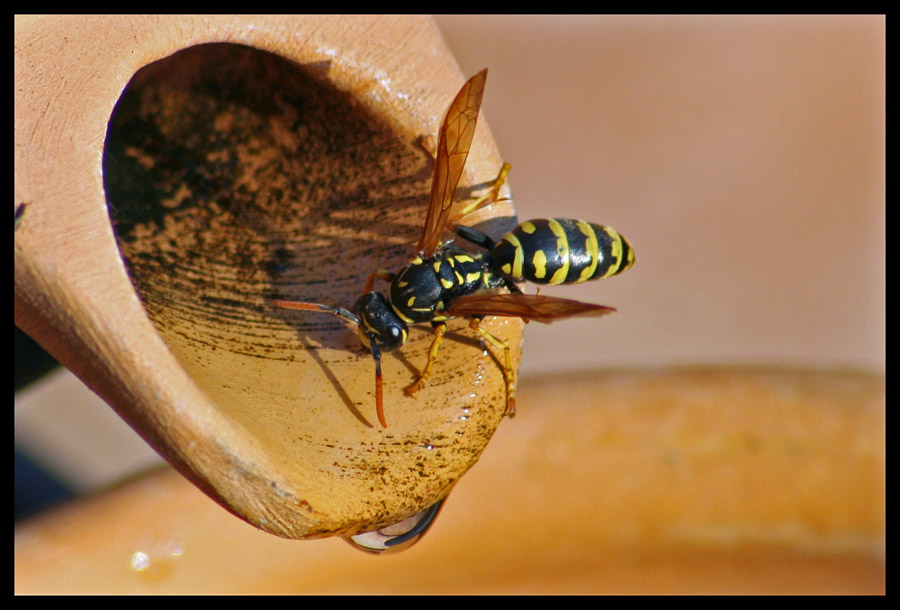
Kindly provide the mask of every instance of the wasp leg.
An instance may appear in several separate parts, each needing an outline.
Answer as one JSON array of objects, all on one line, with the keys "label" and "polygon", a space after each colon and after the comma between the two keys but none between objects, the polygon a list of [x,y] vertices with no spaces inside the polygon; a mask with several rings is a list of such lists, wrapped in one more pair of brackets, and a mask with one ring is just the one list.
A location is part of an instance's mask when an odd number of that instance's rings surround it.
[{"label": "wasp leg", "polygon": [[476,317],[470,320],[470,328],[479,332],[488,342],[504,351],[504,362],[500,365],[502,366],[506,383],[507,397],[507,403],[504,415],[513,418],[516,412],[516,404],[515,393],[516,385],[515,372],[512,365],[510,348],[508,344],[480,326],[482,318]]},{"label": "wasp leg", "polygon": [[504,163],[499,172],[490,191],[486,194],[462,208],[459,213],[449,220],[448,225],[450,227],[456,226],[462,218],[480,208],[493,203],[498,200],[500,190],[505,183],[507,177],[511,169],[510,163]]},{"label": "wasp leg", "polygon": [[437,356],[437,354],[447,328],[445,322],[434,322],[433,327],[435,336],[429,351],[428,358],[426,365],[416,381],[403,390],[407,396],[412,396],[420,390],[424,385],[425,380],[430,373]]},{"label": "wasp leg", "polygon": [[395,275],[387,270],[379,269],[372,272],[369,276],[364,286],[363,295],[373,291],[376,277],[389,282],[393,281]]},{"label": "wasp leg", "polygon": [[489,251],[494,247],[495,241],[487,235],[476,229],[463,225],[459,225],[454,228],[454,232],[462,238],[471,243]]},{"label": "wasp leg", "polygon": [[[517,294],[522,294],[523,292],[520,287],[513,282],[513,281],[508,278],[502,278],[502,285],[508,289],[510,293]],[[525,320],[526,324],[529,320]]]}]

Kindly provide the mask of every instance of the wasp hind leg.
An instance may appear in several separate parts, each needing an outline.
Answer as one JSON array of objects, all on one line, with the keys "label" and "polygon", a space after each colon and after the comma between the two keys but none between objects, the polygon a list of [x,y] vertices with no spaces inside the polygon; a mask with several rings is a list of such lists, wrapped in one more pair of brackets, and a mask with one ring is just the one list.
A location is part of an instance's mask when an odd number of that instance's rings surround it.
[{"label": "wasp hind leg", "polygon": [[480,208],[495,202],[499,200],[499,191],[505,183],[511,168],[510,163],[504,163],[501,168],[489,192],[466,205],[448,221],[448,226],[451,228],[456,226],[462,218]]},{"label": "wasp hind leg", "polygon": [[411,397],[424,387],[425,380],[429,375],[437,357],[437,354],[447,328],[446,323],[442,322],[432,322],[435,335],[430,348],[426,365],[415,382],[403,390],[407,397]]},{"label": "wasp hind leg", "polygon": [[507,343],[480,326],[482,318],[478,317],[473,317],[470,321],[470,328],[479,332],[486,341],[498,348],[502,349],[504,353],[504,360],[499,362],[504,374],[506,385],[507,403],[504,415],[511,418],[515,416],[516,412],[516,400],[515,396],[516,384],[515,373],[512,363],[510,348]]}]

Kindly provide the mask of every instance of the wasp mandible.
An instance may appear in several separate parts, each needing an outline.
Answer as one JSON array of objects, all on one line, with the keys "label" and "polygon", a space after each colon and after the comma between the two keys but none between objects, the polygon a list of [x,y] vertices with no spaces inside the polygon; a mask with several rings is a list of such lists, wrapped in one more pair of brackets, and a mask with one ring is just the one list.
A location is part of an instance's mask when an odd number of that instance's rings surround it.
[{"label": "wasp mandible", "polygon": [[[616,310],[609,307],[537,294],[524,294],[516,284],[525,281],[551,285],[576,283],[609,277],[627,270],[634,262],[634,253],[627,241],[612,228],[579,220],[551,218],[525,221],[496,241],[476,229],[458,224],[458,220],[475,210],[496,201],[511,167],[504,163],[490,191],[451,216],[453,196],[459,182],[473,138],[487,74],[486,68],[467,81],[451,104],[439,132],[430,197],[424,228],[414,259],[397,273],[381,270],[372,271],[352,312],[344,308],[309,302],[274,300],[276,307],[330,313],[356,325],[362,344],[370,349],[375,362],[376,413],[381,426],[387,427],[383,404],[381,353],[401,347],[408,339],[408,325],[430,322],[435,333],[426,364],[414,383],[404,390],[409,397],[422,388],[433,366],[450,318],[468,317],[472,329],[505,354],[501,364],[505,378],[507,399],[505,415],[515,416],[515,373],[507,343],[479,325],[485,316],[505,316],[546,323],[574,316],[603,316]],[[483,250],[474,253],[441,239],[446,229]],[[389,282],[387,295],[373,290],[376,278]]]}]

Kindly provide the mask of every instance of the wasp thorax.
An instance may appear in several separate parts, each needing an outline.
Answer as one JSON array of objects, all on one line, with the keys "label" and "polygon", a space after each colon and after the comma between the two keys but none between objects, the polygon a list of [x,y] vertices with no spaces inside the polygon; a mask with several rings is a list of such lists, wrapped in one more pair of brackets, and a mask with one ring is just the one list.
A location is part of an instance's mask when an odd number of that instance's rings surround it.
[{"label": "wasp thorax", "polygon": [[355,313],[360,320],[359,329],[360,339],[364,346],[369,347],[369,337],[373,336],[378,344],[383,350],[388,351],[398,348],[404,344],[408,335],[408,327],[398,316],[394,311],[389,302],[380,292],[369,292],[358,299],[354,307]]}]

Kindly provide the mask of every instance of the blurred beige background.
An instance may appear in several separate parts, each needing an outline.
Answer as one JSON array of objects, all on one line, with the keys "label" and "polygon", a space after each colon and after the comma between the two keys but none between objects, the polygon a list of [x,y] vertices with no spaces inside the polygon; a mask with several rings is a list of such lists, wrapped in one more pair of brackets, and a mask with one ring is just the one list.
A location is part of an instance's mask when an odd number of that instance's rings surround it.
[{"label": "blurred beige background", "polygon": [[885,347],[884,18],[874,17],[647,17],[643,16],[485,17],[438,17],[444,36],[467,75],[487,65],[490,71],[483,109],[503,155],[514,166],[510,180],[519,217],[574,216],[613,226],[629,239],[638,256],[634,269],[609,281],[561,289],[556,294],[618,307],[615,317],[528,328],[522,374],[580,368],[658,364],[740,362],[883,368]]},{"label": "blurred beige background", "polygon": [[[571,321],[550,326],[534,324],[528,328],[521,375],[580,369],[708,363],[790,364],[885,369],[884,216],[885,17],[811,17],[447,16],[435,18],[466,76],[486,66],[491,70],[482,109],[503,155],[514,166],[510,179],[520,219],[551,216],[578,217],[613,226],[628,238],[638,254],[634,269],[609,281],[554,289],[552,294],[615,306],[619,313],[601,320]],[[84,492],[159,460],[102,402],[66,373],[16,397],[16,441]]]}]

